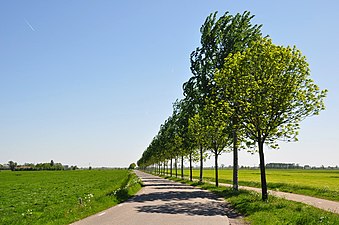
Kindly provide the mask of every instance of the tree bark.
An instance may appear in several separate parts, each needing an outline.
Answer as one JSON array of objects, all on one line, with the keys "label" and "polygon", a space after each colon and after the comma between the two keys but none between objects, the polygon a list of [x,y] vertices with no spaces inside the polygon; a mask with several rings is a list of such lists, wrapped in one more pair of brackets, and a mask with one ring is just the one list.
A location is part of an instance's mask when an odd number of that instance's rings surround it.
[{"label": "tree bark", "polygon": [[166,175],[167,177],[169,173],[168,172],[168,161],[166,161]]},{"label": "tree bark", "polygon": [[177,167],[177,158],[175,158],[175,165],[176,175],[176,179],[178,174]]},{"label": "tree bark", "polygon": [[184,179],[184,156],[181,156],[181,178]]},{"label": "tree bark", "polygon": [[170,164],[170,175],[172,178],[172,169],[173,159],[171,157]]},{"label": "tree bark", "polygon": [[203,180],[203,148],[204,147],[200,146],[200,171],[199,182],[202,182]]},{"label": "tree bark", "polygon": [[259,139],[258,144],[259,149],[260,165],[261,179],[262,193],[262,199],[263,201],[267,201],[268,197],[267,188],[266,178],[265,167],[264,153],[263,148],[264,142],[260,140]]},{"label": "tree bark", "polygon": [[163,165],[163,175],[165,175],[166,171],[166,166],[165,168],[166,164],[164,160]]},{"label": "tree bark", "polygon": [[218,155],[219,154],[215,153],[215,177],[216,187],[218,187]]},{"label": "tree bark", "polygon": [[233,189],[234,191],[238,191],[238,156],[237,139],[237,133],[235,129],[233,131]]},{"label": "tree bark", "polygon": [[190,181],[192,181],[193,180],[192,175],[192,153],[190,153],[189,158],[189,162],[190,166],[189,164],[190,170]]}]

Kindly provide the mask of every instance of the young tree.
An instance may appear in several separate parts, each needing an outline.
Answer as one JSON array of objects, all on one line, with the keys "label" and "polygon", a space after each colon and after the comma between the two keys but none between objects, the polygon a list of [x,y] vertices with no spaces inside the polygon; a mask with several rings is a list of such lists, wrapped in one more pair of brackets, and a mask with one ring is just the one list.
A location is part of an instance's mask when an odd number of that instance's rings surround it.
[{"label": "young tree", "polygon": [[8,164],[12,172],[13,171],[14,171],[17,165],[17,163],[12,161],[9,161]]},{"label": "young tree", "polygon": [[262,200],[268,200],[265,169],[264,150],[264,144],[267,144],[274,148],[277,146],[276,140],[296,141],[299,128],[299,123],[308,116],[317,115],[320,111],[325,109],[323,100],[326,95],[326,90],[320,91],[318,86],[309,78],[310,72],[305,58],[297,48],[277,46],[272,43],[270,39],[264,38],[253,43],[251,47],[247,49],[243,52],[239,52],[228,56],[225,60],[224,68],[215,75],[215,79],[220,88],[226,92],[231,86],[234,93],[234,98],[239,105],[239,112],[240,119],[245,129],[247,137],[257,143],[260,161],[262,192]]},{"label": "young tree", "polygon": [[231,126],[227,118],[223,118],[222,109],[220,102],[216,102],[212,100],[210,100],[202,113],[202,121],[203,132],[205,136],[204,141],[205,139],[206,148],[211,151],[214,157],[215,161],[215,178],[216,186],[218,186],[218,158],[226,149],[231,144],[232,140],[230,137]]},{"label": "young tree", "polygon": [[206,145],[204,132],[203,130],[201,118],[199,114],[196,114],[195,116],[189,119],[189,131],[190,135],[192,138],[192,142],[196,143],[196,146],[199,150],[200,170],[199,178],[199,182],[202,182],[203,180],[203,162],[205,158],[204,154],[205,152]]},{"label": "young tree", "polygon": [[[195,159],[196,151],[196,143],[194,143],[194,135],[190,132],[189,131],[189,121],[191,117],[195,114],[195,105],[190,103],[187,98],[185,98],[179,101],[177,100],[174,104],[174,109],[173,114],[176,115],[177,120],[176,121],[177,126],[178,130],[178,134],[181,139],[181,144],[182,150],[181,154],[182,158],[182,162],[184,156],[188,156],[189,162],[190,175],[189,176],[191,181],[193,180],[192,167],[192,162],[194,157]],[[182,167],[182,178],[183,176],[183,165]]]},{"label": "young tree", "polygon": [[[260,30],[262,25],[252,25],[251,20],[255,17],[246,11],[242,14],[231,15],[227,12],[219,18],[217,18],[217,12],[210,14],[206,19],[200,30],[201,32],[201,46],[191,53],[191,69],[193,76],[184,85],[184,95],[197,105],[199,111],[204,110],[207,98],[219,101],[218,92],[212,92],[215,88],[214,75],[217,69],[221,69],[224,64],[224,59],[230,54],[243,51],[250,45],[252,41],[259,39],[262,35]],[[233,172],[234,189],[238,190],[238,146],[239,140],[238,120],[236,110],[234,114],[230,115],[228,112],[229,117],[232,118],[231,124],[233,127],[232,131],[233,137],[233,151],[234,163],[233,167],[234,173]]]},{"label": "young tree", "polygon": [[128,168],[130,170],[134,170],[136,168],[136,164],[135,163],[131,163]]}]

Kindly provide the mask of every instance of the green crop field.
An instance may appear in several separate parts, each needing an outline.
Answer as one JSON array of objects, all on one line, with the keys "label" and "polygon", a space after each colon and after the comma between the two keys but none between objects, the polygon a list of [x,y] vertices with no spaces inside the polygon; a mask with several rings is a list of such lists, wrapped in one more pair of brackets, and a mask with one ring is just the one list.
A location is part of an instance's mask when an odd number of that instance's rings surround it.
[{"label": "green crop field", "polygon": [[136,176],[127,170],[80,170],[78,171],[28,171],[22,172],[0,171],[0,224],[16,224],[21,225],[30,224],[67,224],[95,213],[114,205],[127,198],[141,187]]},{"label": "green crop field", "polygon": [[[268,169],[266,170],[268,186],[270,190],[275,190],[296,193],[308,195],[332,200],[339,201],[339,170],[316,170],[286,169],[284,170]],[[255,170],[245,169],[239,169],[239,184],[246,186],[260,187],[260,173],[259,169]],[[219,169],[219,182],[232,184],[232,169]],[[214,181],[214,170],[210,169],[205,169],[203,173],[204,179]],[[193,175],[196,180],[199,176],[199,170],[193,170]],[[189,170],[185,169],[184,174],[187,178],[189,175]],[[178,171],[180,175],[180,170],[178,170]]]}]

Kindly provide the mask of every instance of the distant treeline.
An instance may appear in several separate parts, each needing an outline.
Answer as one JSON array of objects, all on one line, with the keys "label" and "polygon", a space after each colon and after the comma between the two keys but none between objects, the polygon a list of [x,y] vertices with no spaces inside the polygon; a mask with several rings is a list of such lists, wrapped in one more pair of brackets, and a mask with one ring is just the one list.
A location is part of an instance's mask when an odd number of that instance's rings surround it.
[{"label": "distant treeline", "polygon": [[79,168],[77,166],[73,166],[63,165],[60,163],[54,163],[54,161],[52,159],[51,162],[47,163],[39,163],[35,164],[31,163],[26,163],[22,165],[18,165],[17,162],[9,161],[8,164],[2,165],[0,163],[0,170],[4,170],[21,171],[31,171],[50,170],[75,170]]}]

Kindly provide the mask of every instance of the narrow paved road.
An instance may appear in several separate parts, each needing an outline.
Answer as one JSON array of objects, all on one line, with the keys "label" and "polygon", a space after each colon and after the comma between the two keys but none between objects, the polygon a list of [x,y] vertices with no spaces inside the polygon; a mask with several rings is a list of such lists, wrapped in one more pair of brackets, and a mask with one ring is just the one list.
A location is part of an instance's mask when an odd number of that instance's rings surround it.
[{"label": "narrow paved road", "polygon": [[210,192],[171,181],[155,176],[138,171],[135,172],[143,181],[144,187],[136,196],[125,202],[109,209],[84,219],[73,224],[74,225],[134,225],[168,225],[172,224],[179,225],[230,225],[228,217],[237,224],[237,220],[231,218],[236,218],[238,215],[232,211],[227,203],[220,199]]}]

